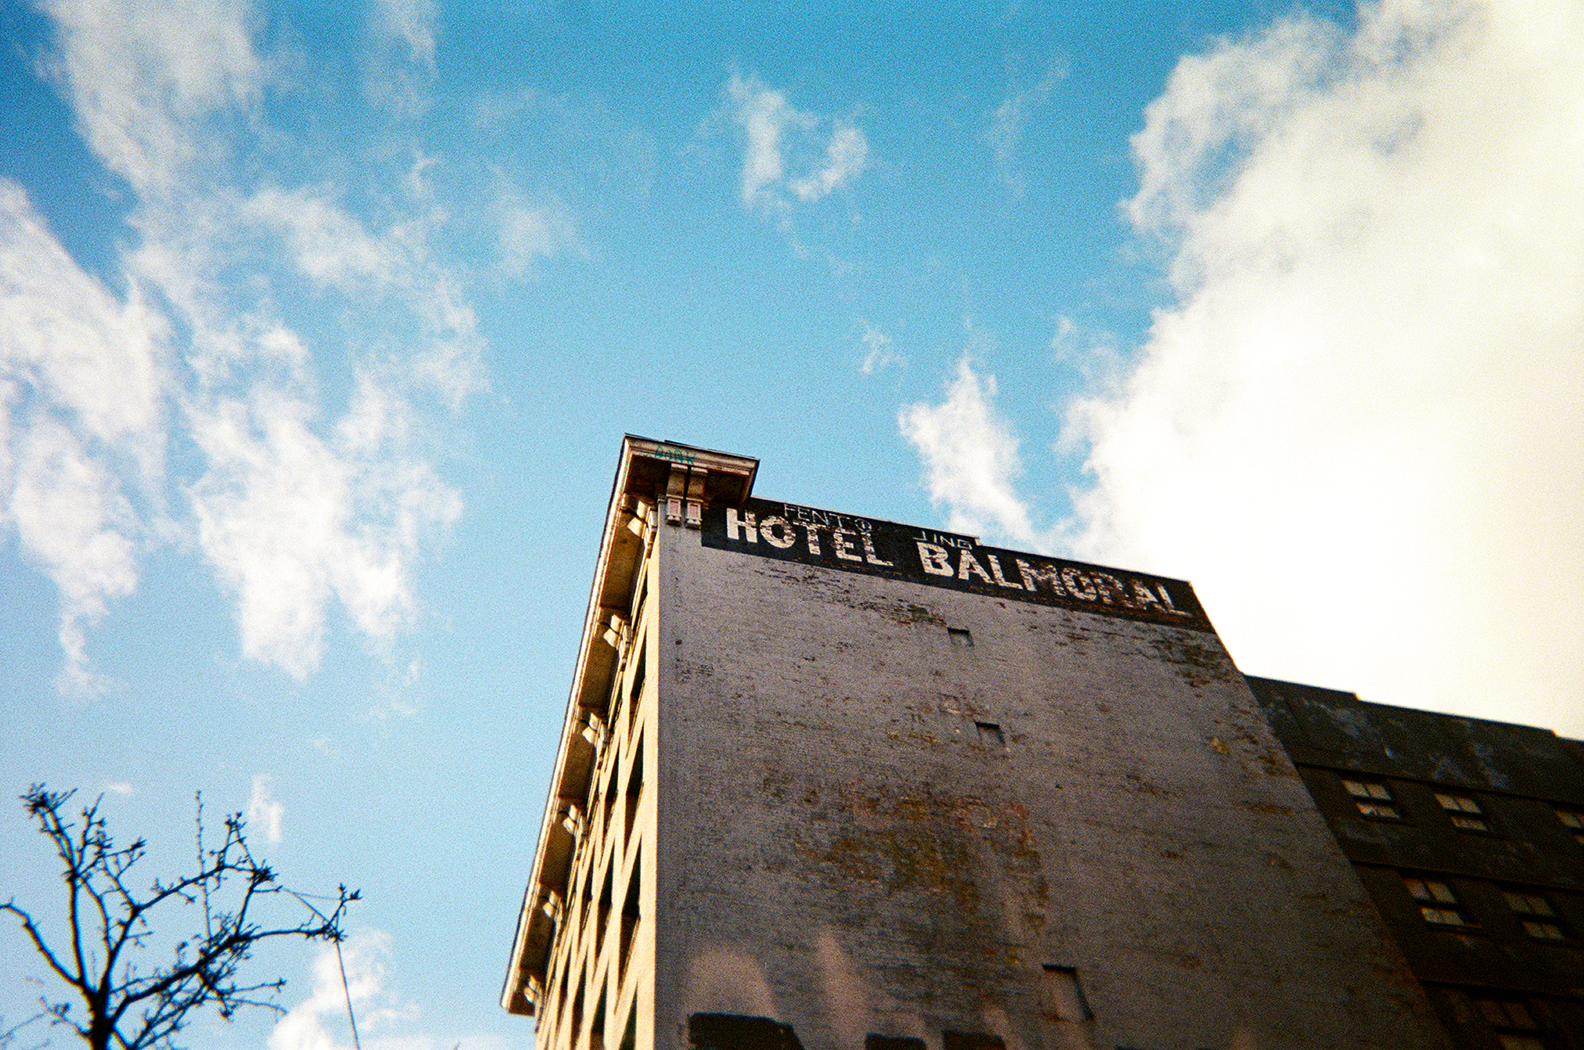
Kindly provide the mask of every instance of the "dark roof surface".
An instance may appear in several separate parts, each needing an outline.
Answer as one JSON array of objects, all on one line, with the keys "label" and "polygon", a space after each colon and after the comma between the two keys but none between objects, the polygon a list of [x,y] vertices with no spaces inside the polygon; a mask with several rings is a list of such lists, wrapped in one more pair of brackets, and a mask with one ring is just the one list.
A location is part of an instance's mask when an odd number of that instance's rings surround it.
[{"label": "dark roof surface", "polygon": [[1352,693],[1267,679],[1245,676],[1274,730],[1296,763],[1491,790],[1584,805],[1584,742],[1563,738],[1551,730],[1365,702]]}]

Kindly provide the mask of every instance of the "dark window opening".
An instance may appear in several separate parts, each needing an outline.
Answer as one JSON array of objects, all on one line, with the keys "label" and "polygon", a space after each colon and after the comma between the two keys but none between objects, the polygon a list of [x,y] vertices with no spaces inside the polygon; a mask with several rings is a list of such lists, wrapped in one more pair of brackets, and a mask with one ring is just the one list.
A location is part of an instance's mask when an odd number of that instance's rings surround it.
[{"label": "dark window opening", "polygon": [[637,714],[641,701],[641,695],[646,675],[646,660],[647,650],[640,641],[639,646],[638,660],[628,694],[628,705],[629,733],[636,722]]},{"label": "dark window opening", "polygon": [[948,628],[948,634],[951,642],[954,646],[962,648],[970,648],[974,646],[974,642],[970,631],[965,628]]},{"label": "dark window opening", "polygon": [[1490,1027],[1502,1050],[1545,1050],[1546,1044],[1539,1035],[1541,1029],[1523,1001],[1515,999],[1474,998],[1473,1003],[1483,1019]]},{"label": "dark window opening", "polygon": [[947,1030],[943,1032],[943,1050],[1005,1050],[1005,1044],[1001,1037],[995,1035],[980,1033],[966,1033]]},{"label": "dark window opening", "polygon": [[604,984],[602,983],[600,995],[591,1022],[591,1028],[589,1046],[590,1050],[604,1050],[604,1040],[606,1004],[606,993]]},{"label": "dark window opening", "polygon": [[995,723],[975,721],[975,725],[978,733],[979,742],[983,745],[988,746],[1005,747],[1005,739],[1001,727]]},{"label": "dark window opening", "polygon": [[865,1036],[864,1050],[925,1050],[925,1043],[923,1039],[914,1037],[893,1037],[870,1033]]},{"label": "dark window opening", "polygon": [[1086,1022],[1092,1020],[1094,1016],[1081,987],[1076,968],[1045,964],[1043,970],[1045,979],[1044,986],[1047,1009],[1053,1020],[1065,1022]]},{"label": "dark window opening", "polygon": [[690,1016],[688,1023],[689,1044],[696,1050],[802,1050],[793,1028],[768,1018],[737,1015],[697,1013]]},{"label": "dark window opening", "polygon": [[643,761],[644,743],[641,736],[633,748],[634,758],[632,767],[627,781],[625,814],[624,845],[630,841],[632,831],[636,822],[643,784]]},{"label": "dark window opening", "polygon": [[640,878],[642,862],[641,853],[635,859],[622,910],[619,952],[620,966],[624,972],[628,963],[635,931],[639,920],[640,888]]},{"label": "dark window opening", "polygon": [[613,900],[613,882],[616,864],[616,859],[614,855],[607,868],[599,898],[595,932],[594,955],[598,958],[605,936]]},{"label": "dark window opening", "polygon": [[1554,811],[1560,823],[1571,831],[1574,839],[1580,844],[1584,846],[1584,813],[1562,809],[1555,809]]}]

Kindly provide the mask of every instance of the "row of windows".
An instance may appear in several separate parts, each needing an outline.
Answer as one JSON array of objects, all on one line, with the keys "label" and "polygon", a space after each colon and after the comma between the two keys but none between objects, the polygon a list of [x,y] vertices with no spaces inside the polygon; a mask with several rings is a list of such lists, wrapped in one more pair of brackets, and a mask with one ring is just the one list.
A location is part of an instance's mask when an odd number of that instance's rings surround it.
[{"label": "row of windows", "polygon": [[[1343,778],[1341,782],[1360,814],[1371,819],[1401,822],[1405,819],[1390,788],[1383,782]],[[1474,797],[1437,790],[1433,795],[1452,826],[1465,831],[1492,833],[1496,830],[1489,815]],[[1553,812],[1560,823],[1573,832],[1574,839],[1584,846],[1584,813],[1553,806]]]},{"label": "row of windows", "polygon": [[[1443,928],[1475,928],[1464,903],[1445,881],[1404,874],[1403,883],[1409,895],[1418,906],[1421,916],[1428,925]],[[1508,907],[1529,936],[1539,941],[1564,942],[1570,939],[1548,898],[1544,895],[1525,889],[1503,889],[1502,895]]]}]

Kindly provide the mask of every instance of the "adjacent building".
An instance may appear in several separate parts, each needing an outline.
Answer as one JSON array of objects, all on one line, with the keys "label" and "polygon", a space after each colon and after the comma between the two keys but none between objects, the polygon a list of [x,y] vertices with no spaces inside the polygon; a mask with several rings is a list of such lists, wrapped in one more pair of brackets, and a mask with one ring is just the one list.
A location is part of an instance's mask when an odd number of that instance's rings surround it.
[{"label": "adjacent building", "polygon": [[1366,703],[1348,693],[1250,677],[1250,685],[1394,939],[1460,1048],[1480,1050],[1584,1050],[1584,846],[1584,744],[1541,729]]},{"label": "adjacent building", "polygon": [[[560,747],[502,997],[506,1009],[535,1017],[540,1048],[903,1050],[1432,1048],[1541,1045],[1570,1020],[1567,965],[1543,963],[1521,993],[1486,996],[1456,974],[1456,959],[1405,938],[1403,917],[1427,924],[1414,893],[1475,926],[1509,889],[1550,909],[1527,917],[1573,936],[1577,872],[1533,879],[1490,867],[1491,898],[1386,834],[1429,829],[1420,810],[1436,784],[1508,826],[1508,789],[1412,765],[1389,771],[1361,751],[1337,760],[1309,691],[1241,676],[1186,582],[983,546],[973,537],[758,498],[754,459],[628,436],[621,448]],[[1475,1035],[1543,1042],[1452,1042],[1436,1011],[1453,1020],[1490,1002],[1518,1003],[1505,1026],[1472,1022]],[[1400,809],[1399,820],[1352,811],[1346,782],[1364,785],[1359,801]],[[1550,814],[1552,845],[1574,846],[1565,816]],[[1512,943],[1553,948],[1531,930]]]}]

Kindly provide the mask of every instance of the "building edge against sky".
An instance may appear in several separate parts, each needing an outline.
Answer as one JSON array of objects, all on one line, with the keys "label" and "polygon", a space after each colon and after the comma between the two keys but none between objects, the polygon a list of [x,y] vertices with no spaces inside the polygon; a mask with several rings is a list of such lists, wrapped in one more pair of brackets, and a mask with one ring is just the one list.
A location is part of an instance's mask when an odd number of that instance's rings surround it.
[{"label": "building edge against sky", "polygon": [[569,1048],[793,1045],[901,1050],[982,1050],[1039,1046],[1440,1047],[1452,1045],[1300,776],[1185,582],[981,546],[972,538],[752,498],[757,460],[628,436],[622,447],[554,775],[501,1001],[510,1012],[536,1015],[540,1046]]}]

